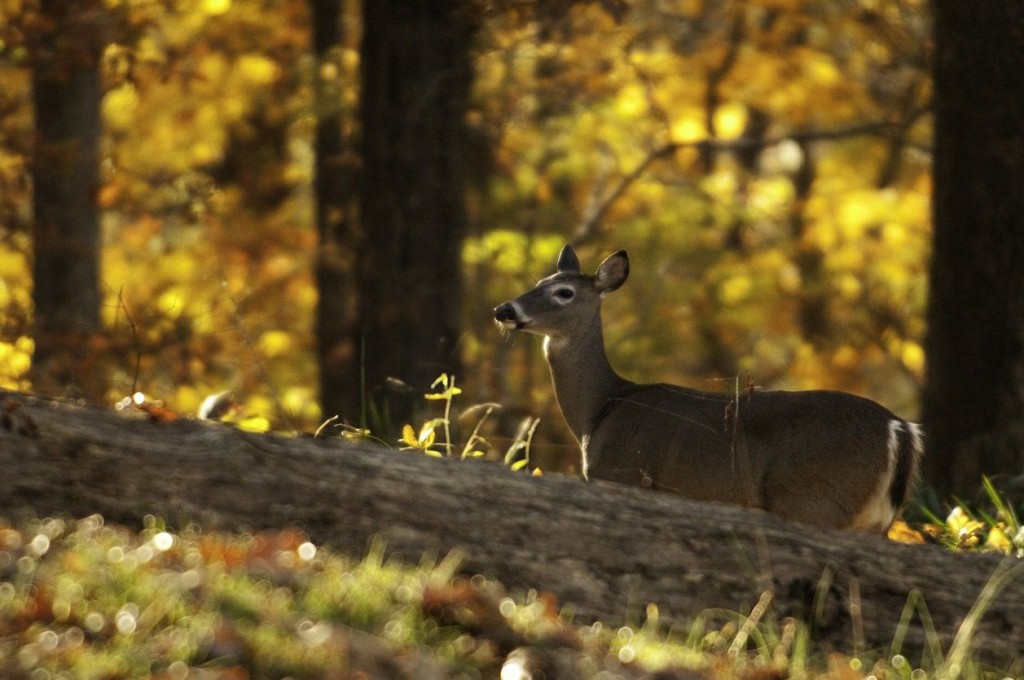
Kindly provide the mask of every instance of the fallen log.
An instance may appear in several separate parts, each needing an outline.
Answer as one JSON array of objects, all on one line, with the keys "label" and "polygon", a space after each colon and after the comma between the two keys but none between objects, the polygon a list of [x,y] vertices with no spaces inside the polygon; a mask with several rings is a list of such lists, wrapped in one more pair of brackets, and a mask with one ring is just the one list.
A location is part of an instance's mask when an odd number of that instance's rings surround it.
[{"label": "fallen log", "polygon": [[[769,598],[775,617],[796,616],[814,623],[816,638],[840,651],[888,650],[898,636],[906,655],[925,649],[932,634],[947,651],[973,606],[985,596],[990,602],[972,621],[972,653],[1001,667],[1024,655],[1024,564],[995,556],[954,554],[933,546],[909,546],[862,534],[826,531],[789,523],[759,511],[723,505],[695,503],[673,495],[555,475],[532,477],[492,462],[430,458],[365,442],[245,433],[232,427],[182,419],[166,422],[133,419],[102,409],[0,390],[0,516],[67,514],[77,518],[98,512],[110,521],[138,527],[148,514],[159,516],[175,527],[194,521],[206,528],[261,530],[297,525],[316,542],[349,554],[362,554],[373,536],[385,539],[388,551],[412,560],[460,551],[466,572],[493,576],[513,590],[535,589],[554,594],[578,620],[598,619],[613,625],[639,621],[653,602],[662,621],[688,621],[704,610],[719,608],[745,613]],[[1011,564],[996,593],[990,575]],[[924,601],[931,621],[924,622],[912,602]]]}]

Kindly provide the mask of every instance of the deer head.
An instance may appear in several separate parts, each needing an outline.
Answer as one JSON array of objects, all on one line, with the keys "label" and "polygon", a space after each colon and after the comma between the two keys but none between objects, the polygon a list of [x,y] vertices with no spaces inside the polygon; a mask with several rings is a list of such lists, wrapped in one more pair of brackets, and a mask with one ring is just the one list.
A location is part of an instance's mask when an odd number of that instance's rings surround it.
[{"label": "deer head", "polygon": [[582,275],[579,261],[571,246],[567,245],[560,252],[555,273],[539,281],[534,288],[517,298],[499,305],[495,310],[495,318],[504,328],[525,331],[558,339],[576,336],[592,328],[595,322],[600,323],[600,303],[606,294],[619,288],[628,279],[629,263],[627,252],[621,249],[604,260],[594,275]]}]

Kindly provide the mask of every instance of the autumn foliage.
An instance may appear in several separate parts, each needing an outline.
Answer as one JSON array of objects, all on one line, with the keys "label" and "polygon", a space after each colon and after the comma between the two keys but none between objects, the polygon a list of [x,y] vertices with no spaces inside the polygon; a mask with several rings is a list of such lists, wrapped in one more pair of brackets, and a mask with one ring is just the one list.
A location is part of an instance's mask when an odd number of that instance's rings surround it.
[{"label": "autumn foliage", "polygon": [[[475,141],[469,193],[470,234],[462,247],[464,288],[461,383],[470,402],[491,401],[548,416],[548,439],[563,437],[540,354],[531,342],[506,343],[489,321],[491,306],[543,274],[563,242],[573,242],[588,261],[617,248],[628,248],[637,274],[605,309],[612,361],[630,378],[686,383],[707,389],[749,373],[759,386],[833,387],[867,394],[912,417],[923,369],[922,343],[930,184],[929,44],[925,2],[839,3],[823,0],[757,0],[750,2],[674,1],[553,3],[545,12],[524,3],[465,4],[483,14],[473,52],[475,83],[468,119]],[[192,412],[207,394],[231,390],[247,415],[267,418],[274,428],[313,430],[325,417],[318,405],[312,314],[317,299],[312,270],[317,240],[312,185],[317,78],[336,78],[344,134],[358,135],[360,11],[355,2],[344,3],[344,28],[331,73],[320,73],[311,53],[309,3],[244,0],[131,0],[106,3],[119,20],[104,56],[102,184],[95,195],[103,216],[103,334],[93,340],[91,359],[103,365],[109,403],[140,390],[179,412]],[[28,171],[32,100],[26,68],[35,3],[0,4],[0,373],[0,386],[25,389],[32,349]]]}]

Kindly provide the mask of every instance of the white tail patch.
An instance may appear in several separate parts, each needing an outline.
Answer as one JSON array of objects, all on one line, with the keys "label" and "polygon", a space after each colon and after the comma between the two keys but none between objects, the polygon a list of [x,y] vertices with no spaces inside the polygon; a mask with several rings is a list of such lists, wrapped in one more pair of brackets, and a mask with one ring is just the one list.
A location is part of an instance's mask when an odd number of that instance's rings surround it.
[{"label": "white tail patch", "polygon": [[851,523],[850,528],[865,531],[885,531],[895,519],[897,509],[892,503],[890,490],[892,485],[900,451],[901,433],[906,426],[909,437],[913,437],[915,450],[919,447],[920,432],[916,425],[912,425],[898,419],[891,419],[888,430],[886,468],[880,476],[874,490]]},{"label": "white tail patch", "polygon": [[915,459],[919,459],[923,452],[923,430],[919,424],[906,422],[908,423],[904,423],[911,438],[913,455],[914,455]]}]

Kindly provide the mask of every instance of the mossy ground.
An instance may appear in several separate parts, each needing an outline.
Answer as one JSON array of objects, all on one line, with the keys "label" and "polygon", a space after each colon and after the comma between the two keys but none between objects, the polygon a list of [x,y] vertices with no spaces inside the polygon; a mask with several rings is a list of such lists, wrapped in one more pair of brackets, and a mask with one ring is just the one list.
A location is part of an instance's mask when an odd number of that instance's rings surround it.
[{"label": "mossy ground", "polygon": [[[580,625],[567,618],[554,598],[543,593],[510,593],[493,580],[459,577],[457,556],[416,565],[390,558],[381,541],[357,551],[365,556],[357,560],[313,544],[300,531],[284,530],[272,533],[208,533],[194,527],[171,533],[153,518],[141,532],[110,525],[95,516],[80,520],[50,519],[0,523],[0,677],[13,679],[80,678],[496,678],[514,680],[549,678],[834,678],[838,679],[951,677],[948,665],[932,661],[926,669],[891,649],[857,657],[822,651],[803,622],[773,618],[769,605],[750,612],[696,612],[687,626],[665,626],[652,604],[641,626]],[[960,668],[963,677],[1008,678],[1015,669],[985,669],[968,662]]]}]

